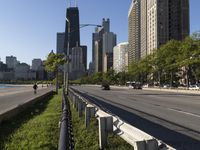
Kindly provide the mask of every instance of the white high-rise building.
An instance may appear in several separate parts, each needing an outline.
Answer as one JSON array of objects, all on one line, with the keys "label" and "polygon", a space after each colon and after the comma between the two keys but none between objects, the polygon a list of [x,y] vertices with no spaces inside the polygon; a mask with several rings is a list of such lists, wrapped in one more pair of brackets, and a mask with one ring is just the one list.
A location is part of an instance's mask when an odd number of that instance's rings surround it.
[{"label": "white high-rise building", "polygon": [[118,74],[118,72],[127,71],[128,63],[128,42],[123,42],[125,43],[121,43],[114,47],[113,50],[113,68]]},{"label": "white high-rise building", "polygon": [[17,58],[13,56],[6,56],[6,64],[9,69],[14,69],[16,66],[18,62],[17,63]]},{"label": "white high-rise building", "polygon": [[36,71],[40,70],[38,69],[41,68],[42,64],[42,60],[40,59],[33,59],[32,62],[32,70]]}]

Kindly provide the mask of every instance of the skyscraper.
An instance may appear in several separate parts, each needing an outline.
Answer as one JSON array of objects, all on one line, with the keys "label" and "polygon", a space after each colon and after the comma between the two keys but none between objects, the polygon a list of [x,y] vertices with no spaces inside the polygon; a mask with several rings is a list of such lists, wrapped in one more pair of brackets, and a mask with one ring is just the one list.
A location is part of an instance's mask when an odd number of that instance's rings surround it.
[{"label": "skyscraper", "polygon": [[95,55],[94,70],[96,72],[102,72],[102,39],[97,40],[99,41],[95,41],[95,50],[94,51]]},{"label": "skyscraper", "polygon": [[157,49],[162,45],[167,43],[168,41],[173,39],[178,40],[182,40],[189,35],[189,0],[132,0],[128,15],[129,29],[129,65],[133,61],[137,61],[141,58],[143,58],[147,55],[153,53],[153,51]]},{"label": "skyscraper", "polygon": [[64,53],[64,46],[65,36],[65,32],[61,32],[63,33],[57,33],[57,45],[56,52],[57,54],[61,54]]},{"label": "skyscraper", "polygon": [[102,55],[103,59],[102,57],[103,61],[102,60],[103,65],[102,63],[103,68],[103,72],[107,72],[109,69],[113,67],[113,49],[115,45],[116,47],[116,34],[115,34],[112,32],[105,32],[103,35],[103,51]]},{"label": "skyscraper", "polygon": [[140,58],[140,28],[141,30],[140,21],[140,0],[133,0],[129,10],[128,17],[128,24],[129,28],[128,39],[129,44],[128,53],[128,61],[130,65],[133,61],[138,61]]},{"label": "skyscraper", "polygon": [[189,35],[189,0],[167,0],[163,1],[159,0],[149,0],[151,1],[147,1],[147,47],[147,53],[149,54],[153,53],[153,50],[158,48],[163,44],[167,43],[168,41],[173,39],[178,40],[182,40],[187,36]]},{"label": "skyscraper", "polygon": [[81,47],[78,47],[78,44],[77,47],[72,48],[71,55],[71,62],[69,66],[70,66],[69,70],[70,74],[69,73],[69,78],[73,80],[83,77],[83,76],[85,72],[85,67],[83,63],[83,51]]},{"label": "skyscraper", "polygon": [[87,47],[88,46],[84,45],[79,46],[82,48],[82,56],[84,68],[84,71],[88,70],[87,69]]},{"label": "skyscraper", "polygon": [[93,33],[93,37],[92,41],[93,45],[93,51],[92,49],[93,55],[92,53],[93,61],[93,66],[95,66],[95,72],[99,72],[103,71],[105,72],[112,67],[113,67],[113,48],[116,44],[116,38],[117,40],[116,34],[115,34],[112,32],[110,32],[110,21],[108,18],[107,20],[103,18],[102,23],[102,27],[99,27],[95,28],[95,33]]},{"label": "skyscraper", "polygon": [[70,31],[69,35],[70,37],[69,46],[69,54],[71,54],[71,50],[72,48],[77,46],[77,43],[79,47],[80,45],[80,37],[79,20],[79,11],[78,7],[70,7],[68,8],[67,9],[66,18],[65,35],[65,39],[64,46],[65,52],[67,55],[68,41],[68,26]]},{"label": "skyscraper", "polygon": [[113,68],[117,73],[119,72],[126,71],[126,70],[128,66],[128,42],[123,42],[125,43],[120,43],[116,46],[114,47],[113,52]]},{"label": "skyscraper", "polygon": [[169,16],[168,14],[169,20],[169,40],[173,39],[178,40],[182,40],[187,36],[188,36],[190,31],[189,30],[190,26],[189,21],[189,0],[169,0],[168,4],[170,5],[168,7],[169,11]]},{"label": "skyscraper", "polygon": [[141,13],[140,18],[141,16],[140,20],[141,28],[140,32],[141,30],[140,41],[140,46],[141,58],[144,58],[147,54],[147,0],[141,0],[140,9],[141,9]]},{"label": "skyscraper", "polygon": [[98,34],[99,27],[96,27],[95,29],[95,33],[92,33],[92,62],[94,65],[95,61],[95,41],[98,41],[99,37],[99,32]]}]

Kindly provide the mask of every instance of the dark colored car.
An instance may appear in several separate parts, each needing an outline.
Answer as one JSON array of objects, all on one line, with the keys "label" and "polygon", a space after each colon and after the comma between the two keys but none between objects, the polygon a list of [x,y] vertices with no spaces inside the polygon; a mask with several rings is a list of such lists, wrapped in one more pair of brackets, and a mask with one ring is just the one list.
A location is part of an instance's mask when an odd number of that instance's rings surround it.
[{"label": "dark colored car", "polygon": [[110,86],[107,82],[103,82],[101,86],[102,90],[110,90]]},{"label": "dark colored car", "polygon": [[142,89],[142,84],[140,83],[131,83],[131,85],[129,85],[130,88],[135,89]]}]

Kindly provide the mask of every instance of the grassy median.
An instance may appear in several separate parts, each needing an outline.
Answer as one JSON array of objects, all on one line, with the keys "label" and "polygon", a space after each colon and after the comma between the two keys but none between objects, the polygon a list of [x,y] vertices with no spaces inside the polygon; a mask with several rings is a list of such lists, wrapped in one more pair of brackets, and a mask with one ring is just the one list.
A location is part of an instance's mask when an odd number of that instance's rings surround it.
[{"label": "grassy median", "polygon": [[[99,146],[98,141],[99,141],[98,134],[98,122],[96,118],[93,118],[88,129],[85,128],[84,119],[84,115],[83,113],[83,117],[79,118],[77,111],[71,105],[72,119],[73,130],[75,143],[75,150],[99,150]],[[108,139],[108,148],[107,146],[106,150],[133,150],[133,147],[131,146],[125,141],[118,136],[114,134],[109,134]]]},{"label": "grassy median", "polygon": [[9,121],[3,122],[0,126],[0,149],[3,150],[56,150],[58,147],[59,131],[58,124],[61,114],[61,91],[59,91],[58,95],[54,95],[42,101],[38,102],[32,107],[25,111],[21,113],[16,117]]}]

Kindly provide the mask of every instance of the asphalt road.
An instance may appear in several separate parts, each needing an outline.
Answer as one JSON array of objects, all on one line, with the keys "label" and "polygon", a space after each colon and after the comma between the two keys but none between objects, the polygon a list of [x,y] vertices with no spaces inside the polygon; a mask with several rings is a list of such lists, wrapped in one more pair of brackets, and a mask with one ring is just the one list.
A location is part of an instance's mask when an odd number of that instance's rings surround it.
[{"label": "asphalt road", "polygon": [[200,149],[200,95],[195,94],[183,94],[171,92],[152,91],[144,90],[140,90],[113,88],[109,91],[101,90],[101,88],[96,86],[73,86],[73,88],[81,92],[82,96],[86,97],[93,103],[118,116],[122,119],[131,124],[152,135],[157,138],[162,140],[178,149],[185,150],[193,150]]},{"label": "asphalt road", "polygon": [[34,92],[32,86],[25,86],[27,87],[22,87],[14,88],[4,89],[0,90],[0,114],[1,114],[11,109],[16,106],[17,106],[34,98],[44,94],[49,91],[53,89],[52,88],[48,88],[44,87],[45,88],[40,87],[38,88],[37,93],[38,94],[34,94]]}]

